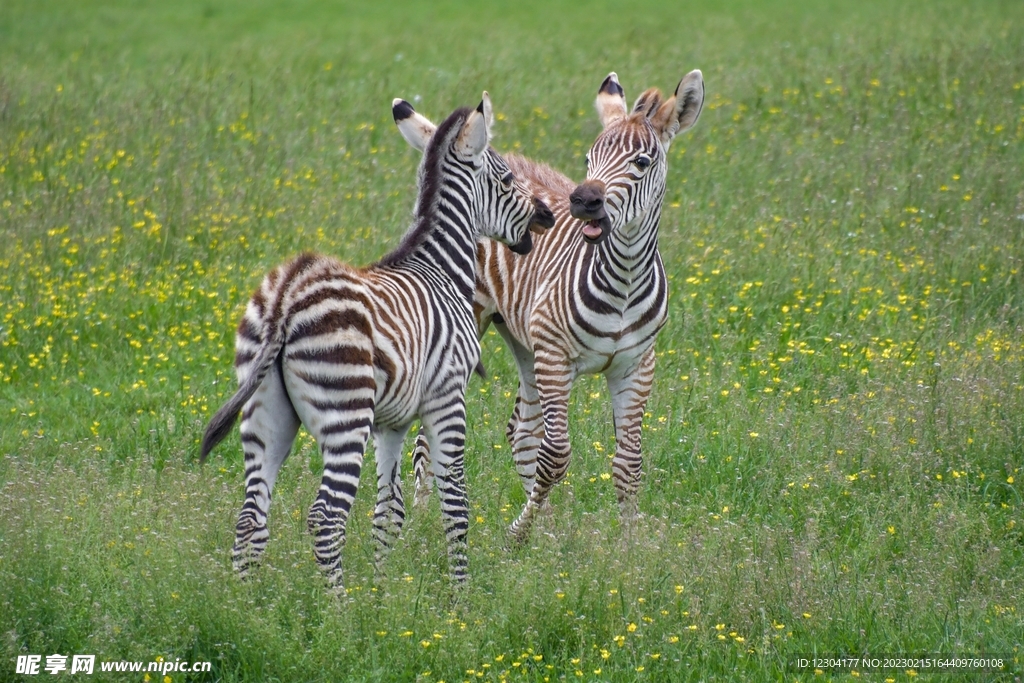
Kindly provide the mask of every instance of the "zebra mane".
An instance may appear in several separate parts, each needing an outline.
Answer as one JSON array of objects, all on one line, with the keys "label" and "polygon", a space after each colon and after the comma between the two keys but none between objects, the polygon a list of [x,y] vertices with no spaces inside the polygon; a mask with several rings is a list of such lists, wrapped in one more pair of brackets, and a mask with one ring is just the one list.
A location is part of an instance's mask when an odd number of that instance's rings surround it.
[{"label": "zebra mane", "polygon": [[503,157],[517,179],[526,183],[532,192],[536,195],[546,191],[550,194],[552,190],[567,197],[575,189],[576,184],[563,174],[544,163],[535,161],[521,156],[515,153],[509,153]]},{"label": "zebra mane", "polygon": [[440,196],[442,173],[442,165],[446,154],[472,110],[466,106],[456,110],[437,127],[425,151],[418,173],[418,184],[419,190],[416,207],[414,214],[415,220],[397,247],[377,262],[374,266],[393,266],[403,261],[423,243],[433,228]]}]

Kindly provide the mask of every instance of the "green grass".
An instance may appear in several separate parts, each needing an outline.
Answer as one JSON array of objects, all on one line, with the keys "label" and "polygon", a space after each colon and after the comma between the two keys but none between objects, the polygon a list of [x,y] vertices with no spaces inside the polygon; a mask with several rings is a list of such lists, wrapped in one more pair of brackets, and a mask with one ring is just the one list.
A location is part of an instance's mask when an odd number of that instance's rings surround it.
[{"label": "green grass", "polygon": [[[1017,2],[704,3],[478,3],[470,15],[456,4],[206,2],[13,2],[0,9],[0,661],[0,680],[13,679],[16,654],[96,654],[98,659],[213,661],[211,680],[634,681],[822,679],[785,663],[800,653],[996,653],[1019,658],[1024,638],[1024,524],[1020,466],[1024,449],[1024,8]],[[700,123],[672,147],[660,249],[673,282],[669,324],[659,337],[657,379],[644,430],[646,463],[640,541],[621,539],[607,461],[613,442],[606,388],[594,377],[579,382],[570,419],[575,461],[526,548],[508,551],[503,532],[524,500],[503,435],[516,384],[512,360],[495,335],[483,339],[489,380],[472,382],[467,470],[472,511],[469,585],[455,594],[449,587],[438,506],[416,513],[381,577],[374,579],[369,519],[373,482],[364,477],[345,552],[347,601],[330,599],[315,568],[303,518],[317,488],[319,457],[304,433],[276,488],[266,564],[250,584],[235,579],[228,558],[243,487],[240,447],[231,438],[203,469],[194,462],[205,421],[233,389],[232,330],[250,293],[266,270],[301,249],[318,249],[359,265],[377,259],[402,237],[412,206],[417,158],[392,127],[389,102],[403,96],[436,121],[489,90],[500,113],[495,147],[523,152],[582,180],[583,154],[600,129],[590,103],[603,77],[615,69],[631,99],[651,85],[669,89],[692,67],[704,70],[708,100]],[[962,680],[901,671],[867,674],[866,680]]]}]

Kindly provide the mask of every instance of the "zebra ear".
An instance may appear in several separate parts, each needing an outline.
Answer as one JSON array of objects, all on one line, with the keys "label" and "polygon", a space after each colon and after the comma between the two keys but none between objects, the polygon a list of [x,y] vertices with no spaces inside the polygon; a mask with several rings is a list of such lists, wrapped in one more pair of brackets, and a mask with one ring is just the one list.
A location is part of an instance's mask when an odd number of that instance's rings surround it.
[{"label": "zebra ear", "polygon": [[655,113],[662,102],[662,95],[659,89],[655,88],[650,88],[640,95],[635,102],[633,107],[632,114],[640,113],[649,119]]},{"label": "zebra ear", "polygon": [[704,81],[700,70],[694,70],[685,76],[678,85],[674,95],[661,105],[651,117],[651,121],[659,135],[663,144],[667,149],[675,135],[689,129],[697,122],[702,109],[704,98]]},{"label": "zebra ear", "polygon": [[490,121],[494,119],[489,94],[485,91],[480,105],[468,115],[455,143],[456,152],[461,156],[476,158],[482,155],[489,143],[490,135]]},{"label": "zebra ear", "polygon": [[626,105],[624,91],[619,83],[616,72],[611,72],[605,79],[599,89],[595,104],[602,127],[606,128],[612,123],[626,116]]},{"label": "zebra ear", "polygon": [[483,115],[487,125],[488,135],[489,139],[494,126],[494,117],[492,104],[487,91],[483,91],[482,98],[480,105],[478,105],[477,111]]},{"label": "zebra ear", "polygon": [[425,150],[436,129],[435,125],[429,120],[415,111],[410,103],[400,98],[394,98],[392,105],[392,111],[395,122],[401,134],[411,146],[421,152]]}]

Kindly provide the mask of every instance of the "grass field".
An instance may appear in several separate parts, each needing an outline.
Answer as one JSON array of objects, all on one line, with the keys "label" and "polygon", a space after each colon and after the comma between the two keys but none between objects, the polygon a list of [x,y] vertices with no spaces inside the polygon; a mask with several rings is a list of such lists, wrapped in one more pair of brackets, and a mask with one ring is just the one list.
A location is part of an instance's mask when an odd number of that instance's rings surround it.
[{"label": "grass field", "polygon": [[[1024,109],[1024,5],[1013,1],[588,3],[548,2],[419,4],[182,0],[177,3],[4,0],[0,19],[0,680],[15,680],[16,655],[95,654],[98,660],[210,660],[210,674],[149,676],[151,681],[447,681],[964,680],[907,668],[820,674],[787,663],[810,654],[987,654],[1008,657],[1008,671],[967,680],[1015,680],[1024,659]],[[583,180],[583,155],[600,130],[591,102],[604,76],[614,69],[631,99],[651,85],[670,90],[692,67],[704,70],[708,102],[697,127],[674,142],[660,247],[672,280],[669,326],[659,336],[657,378],[644,429],[646,458],[640,541],[621,539],[608,459],[614,445],[606,387],[593,377],[577,384],[570,421],[575,460],[527,548],[506,550],[504,531],[524,500],[503,434],[516,386],[512,359],[493,332],[482,341],[489,378],[470,385],[467,467],[471,506],[470,582],[461,592],[450,589],[438,505],[414,514],[382,577],[373,578],[372,477],[364,476],[345,551],[347,600],[332,600],[316,569],[304,519],[319,480],[320,456],[304,432],[276,487],[266,564],[244,585],[231,572],[229,553],[242,492],[241,447],[233,436],[200,468],[197,443],[207,418],[233,390],[232,331],[249,295],[265,271],[301,249],[317,249],[363,265],[397,244],[410,218],[418,157],[392,128],[390,99],[403,96],[436,121],[489,90],[499,113],[495,147],[525,153]],[[144,680],[143,674],[97,674],[89,680]]]}]

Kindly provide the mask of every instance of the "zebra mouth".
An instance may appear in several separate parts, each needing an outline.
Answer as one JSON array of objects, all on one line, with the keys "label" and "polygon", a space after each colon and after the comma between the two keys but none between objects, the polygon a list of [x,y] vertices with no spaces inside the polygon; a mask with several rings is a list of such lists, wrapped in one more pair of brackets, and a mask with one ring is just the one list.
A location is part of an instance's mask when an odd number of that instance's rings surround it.
[{"label": "zebra mouth", "polygon": [[604,240],[611,231],[610,219],[606,216],[586,222],[583,226],[582,231],[585,240],[591,244],[597,244]]},{"label": "zebra mouth", "polygon": [[531,234],[528,230],[519,242],[509,245],[508,248],[514,253],[520,255],[528,254],[532,249],[532,238]]}]

